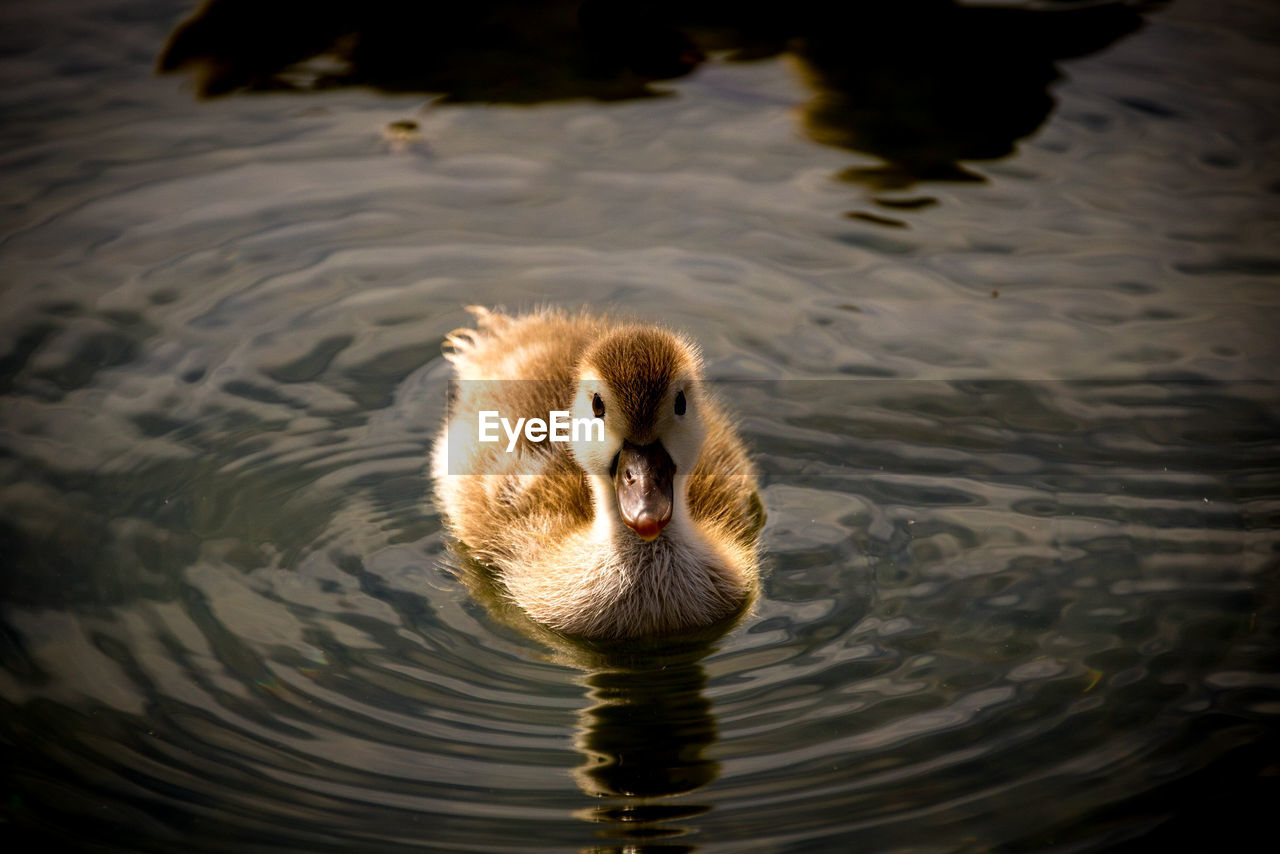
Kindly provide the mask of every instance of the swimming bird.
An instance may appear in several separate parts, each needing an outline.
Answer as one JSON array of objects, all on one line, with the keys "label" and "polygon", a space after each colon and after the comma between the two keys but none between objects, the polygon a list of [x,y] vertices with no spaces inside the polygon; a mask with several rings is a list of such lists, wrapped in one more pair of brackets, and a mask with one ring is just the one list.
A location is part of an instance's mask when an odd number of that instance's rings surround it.
[{"label": "swimming bird", "polygon": [[[705,383],[699,351],[685,336],[658,326],[550,308],[516,317],[472,306],[476,327],[455,330],[446,337],[444,351],[456,372],[446,423],[433,448],[432,469],[437,499],[450,531],[472,557],[490,569],[501,590],[534,620],[567,636],[603,641],[680,635],[730,621],[748,609],[759,589],[758,540],[764,517],[753,466],[727,415]],[[501,432],[494,427],[495,418],[507,419]]]}]

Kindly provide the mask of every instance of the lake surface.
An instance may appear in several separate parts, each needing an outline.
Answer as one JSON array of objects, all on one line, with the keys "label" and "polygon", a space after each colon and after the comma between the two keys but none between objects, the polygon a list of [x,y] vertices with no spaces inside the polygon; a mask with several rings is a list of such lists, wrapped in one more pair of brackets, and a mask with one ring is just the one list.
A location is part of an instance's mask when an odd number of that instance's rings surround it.
[{"label": "lake surface", "polygon": [[[712,3],[697,22],[572,17],[572,3],[486,30],[460,10],[435,30],[426,11],[358,41],[321,20],[241,21],[181,43],[192,58],[240,43],[278,45],[286,29],[316,49],[218,59],[170,76],[153,71],[191,6],[176,2],[70,0],[0,9],[0,475],[2,838],[105,852],[984,852],[1238,848],[1271,818],[1280,777],[1280,63],[1280,10],[1272,2],[1190,0],[1073,23],[1020,9],[974,12],[939,3],[855,5],[828,21],[803,4],[723,22]],[[610,307],[685,328],[698,342],[762,469],[767,574],[758,608],[711,647],[596,652],[545,636],[471,593],[432,503],[426,463],[450,380],[439,346],[469,305]]]}]

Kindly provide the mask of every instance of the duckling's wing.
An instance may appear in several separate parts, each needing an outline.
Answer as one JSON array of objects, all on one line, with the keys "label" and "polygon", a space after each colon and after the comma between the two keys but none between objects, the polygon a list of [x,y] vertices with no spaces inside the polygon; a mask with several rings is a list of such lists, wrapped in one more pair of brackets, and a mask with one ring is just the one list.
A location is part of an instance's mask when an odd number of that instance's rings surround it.
[{"label": "duckling's wing", "polygon": [[722,416],[708,418],[709,430],[702,454],[691,475],[688,495],[690,514],[696,522],[716,528],[725,535],[744,544],[752,543],[764,524],[765,514],[763,503],[758,495],[755,470],[740,439],[728,427]]}]

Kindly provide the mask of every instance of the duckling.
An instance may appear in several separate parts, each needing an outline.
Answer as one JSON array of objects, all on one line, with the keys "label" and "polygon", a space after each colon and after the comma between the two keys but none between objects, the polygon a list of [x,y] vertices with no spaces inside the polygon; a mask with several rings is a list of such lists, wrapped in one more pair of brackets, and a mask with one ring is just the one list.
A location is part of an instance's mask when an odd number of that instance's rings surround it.
[{"label": "duckling", "polygon": [[[445,425],[433,448],[432,469],[437,499],[450,530],[474,558],[491,569],[500,588],[535,621],[568,636],[605,641],[689,633],[733,619],[746,611],[759,590],[757,544],[764,517],[753,465],[726,415],[704,383],[700,353],[688,339],[667,329],[582,313],[574,315],[550,309],[516,317],[470,306],[477,325],[449,333],[443,349],[457,376]],[[576,429],[560,441],[545,441],[539,431],[508,432],[497,441],[481,441],[480,421],[496,413],[508,420],[546,418],[555,412],[571,414]]]}]

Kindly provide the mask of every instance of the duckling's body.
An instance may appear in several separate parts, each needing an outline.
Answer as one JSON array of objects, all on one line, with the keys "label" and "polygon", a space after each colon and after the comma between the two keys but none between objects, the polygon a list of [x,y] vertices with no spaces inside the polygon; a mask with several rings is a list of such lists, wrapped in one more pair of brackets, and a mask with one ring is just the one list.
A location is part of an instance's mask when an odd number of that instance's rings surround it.
[{"label": "duckling's body", "polygon": [[[758,585],[756,542],[763,517],[752,466],[738,437],[702,382],[698,351],[685,339],[660,328],[550,310],[514,318],[474,307],[478,328],[455,330],[445,344],[458,378],[446,428],[437,441],[432,460],[437,497],[454,534],[482,562],[493,567],[503,588],[532,618],[563,633],[594,639],[632,638],[692,631],[738,615],[754,598]],[[518,440],[512,453],[506,438],[485,444],[477,440],[481,412],[494,411],[511,422],[561,411],[585,420],[598,416],[604,427],[590,438],[564,442]]]}]

